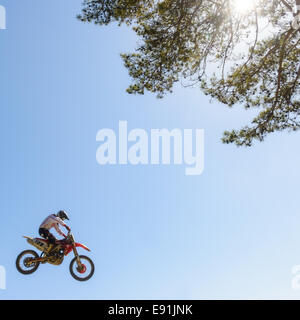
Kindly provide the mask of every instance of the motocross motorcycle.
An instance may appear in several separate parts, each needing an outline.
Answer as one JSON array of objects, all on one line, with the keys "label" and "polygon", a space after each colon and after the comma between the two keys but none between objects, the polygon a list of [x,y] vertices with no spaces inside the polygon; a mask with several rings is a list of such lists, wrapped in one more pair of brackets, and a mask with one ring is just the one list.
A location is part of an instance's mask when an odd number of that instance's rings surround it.
[{"label": "motocross motorcycle", "polygon": [[56,241],[56,247],[49,253],[49,241],[41,238],[34,238],[22,236],[27,239],[27,242],[42,252],[39,256],[34,250],[26,250],[20,253],[17,258],[16,263],[17,270],[21,273],[26,275],[34,273],[38,268],[40,264],[51,263],[49,264],[58,265],[62,264],[64,257],[68,255],[72,250],[75,256],[70,263],[69,269],[72,277],[79,281],[87,281],[93,276],[95,267],[93,261],[89,257],[78,254],[77,247],[80,247],[90,252],[90,249],[84,245],[79,243],[76,243],[73,235],[69,232],[65,239]]}]

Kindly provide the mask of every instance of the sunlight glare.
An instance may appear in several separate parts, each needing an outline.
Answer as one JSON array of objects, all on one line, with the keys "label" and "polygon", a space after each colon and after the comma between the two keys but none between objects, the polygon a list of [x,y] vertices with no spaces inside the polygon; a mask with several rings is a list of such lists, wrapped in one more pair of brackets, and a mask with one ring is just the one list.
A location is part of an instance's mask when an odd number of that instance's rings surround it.
[{"label": "sunlight glare", "polygon": [[254,8],[256,0],[232,0],[232,3],[234,10],[240,14],[245,14],[247,13]]}]

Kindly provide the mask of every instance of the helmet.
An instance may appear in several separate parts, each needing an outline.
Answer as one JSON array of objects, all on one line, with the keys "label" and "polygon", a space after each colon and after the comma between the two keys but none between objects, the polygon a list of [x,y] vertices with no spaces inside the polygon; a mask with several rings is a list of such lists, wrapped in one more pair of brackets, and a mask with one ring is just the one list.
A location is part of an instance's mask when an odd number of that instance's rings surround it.
[{"label": "helmet", "polygon": [[69,218],[66,212],[62,210],[60,210],[57,214],[57,215],[60,219],[64,220],[66,220],[64,219],[69,220]]}]

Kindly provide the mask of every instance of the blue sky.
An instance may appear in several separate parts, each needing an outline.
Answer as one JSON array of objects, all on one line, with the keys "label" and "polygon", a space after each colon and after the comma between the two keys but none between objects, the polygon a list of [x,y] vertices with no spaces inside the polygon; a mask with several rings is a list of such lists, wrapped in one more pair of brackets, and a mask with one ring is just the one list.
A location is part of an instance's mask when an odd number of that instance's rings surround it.
[{"label": "blue sky", "polygon": [[[115,26],[99,27],[79,22],[75,18],[81,7],[81,0],[23,1],[1,0],[7,11],[7,30],[0,30],[0,83],[1,185],[0,264],[7,269],[7,290],[0,290],[0,299],[278,299],[300,299],[300,291],[293,291],[291,287],[292,276],[291,267],[300,264],[299,203],[300,156],[299,145],[300,132],[275,134],[250,149],[224,145],[220,141],[223,130],[242,127],[254,115],[239,108],[229,109],[215,102],[211,103],[198,89],[183,89],[178,86],[173,94],[160,101],[154,95],[132,96],[124,92],[130,81],[118,53],[133,50],[137,39],[128,29]],[[202,176],[184,176],[184,166],[101,166],[96,162],[96,134],[102,127],[117,130],[119,120],[127,120],[129,129],[174,128],[205,128],[205,168]],[[67,257],[61,266],[44,265],[32,276],[23,276],[15,269],[15,259],[19,252],[30,247],[21,235],[36,235],[41,221],[49,214],[61,209],[68,211],[71,217],[70,225],[77,240],[93,249],[89,254],[96,264],[95,276],[86,283],[78,283],[70,276],[68,268],[71,258]]]}]

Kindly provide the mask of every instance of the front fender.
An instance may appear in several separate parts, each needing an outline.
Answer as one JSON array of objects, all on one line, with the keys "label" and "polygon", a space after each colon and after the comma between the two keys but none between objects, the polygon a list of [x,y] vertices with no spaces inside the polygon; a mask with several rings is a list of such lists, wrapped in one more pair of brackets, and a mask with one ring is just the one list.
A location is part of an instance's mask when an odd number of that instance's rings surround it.
[{"label": "front fender", "polygon": [[80,243],[75,243],[76,248],[77,247],[80,247],[88,251],[91,251],[88,247]]}]

